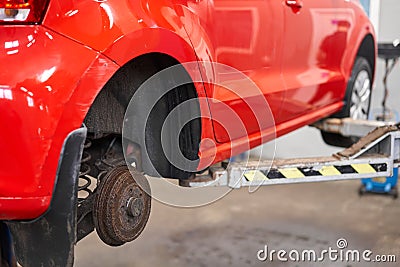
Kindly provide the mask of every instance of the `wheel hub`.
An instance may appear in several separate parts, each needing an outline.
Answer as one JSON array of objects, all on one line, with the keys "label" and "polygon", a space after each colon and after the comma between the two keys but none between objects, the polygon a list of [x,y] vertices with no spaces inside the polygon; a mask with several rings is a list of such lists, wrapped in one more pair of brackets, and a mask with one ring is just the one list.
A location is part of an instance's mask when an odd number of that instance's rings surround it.
[{"label": "wheel hub", "polygon": [[133,178],[127,166],[119,166],[110,170],[100,183],[94,205],[93,217],[96,230],[100,238],[107,244],[113,246],[118,246],[131,241],[137,238],[143,230],[149,218],[151,206],[151,197],[146,193],[149,188],[148,183],[144,183],[148,188],[144,190],[136,183],[135,179],[140,178],[140,183],[143,187],[143,181],[147,181],[145,177],[136,171],[131,170],[135,178]]},{"label": "wheel hub", "polygon": [[129,216],[134,217],[140,216],[141,212],[143,208],[143,200],[140,198],[135,198],[131,197],[128,201],[127,206],[127,211]]}]

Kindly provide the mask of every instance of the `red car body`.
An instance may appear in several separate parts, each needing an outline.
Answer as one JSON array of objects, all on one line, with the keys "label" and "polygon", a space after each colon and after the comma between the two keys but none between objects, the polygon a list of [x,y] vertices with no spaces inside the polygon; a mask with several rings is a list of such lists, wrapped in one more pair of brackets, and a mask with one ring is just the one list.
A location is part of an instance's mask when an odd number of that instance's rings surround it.
[{"label": "red car body", "polygon": [[[2,67],[0,75],[0,220],[34,219],[48,210],[56,180],[56,173],[65,138],[72,131],[80,127],[92,103],[105,84],[117,70],[133,59],[151,53],[165,54],[181,63],[197,61],[199,68],[189,73],[196,73],[205,80],[209,80],[206,63],[215,62],[228,65],[244,73],[254,81],[269,102],[276,125],[276,136],[280,136],[298,128],[335,113],[342,108],[345,91],[355,58],[366,39],[375,40],[373,28],[358,1],[352,0],[176,0],[111,0],[105,1],[83,0],[56,0],[42,1],[29,0],[32,9],[43,5],[43,17],[29,22],[11,20],[0,22],[0,63]],[[199,171],[207,164],[220,161],[230,156],[230,149],[236,148],[235,153],[242,152],[241,140],[249,140],[251,148],[274,137],[268,130],[259,130],[255,125],[256,121],[247,112],[248,106],[234,94],[215,92],[216,88],[195,82],[198,97],[214,97],[230,106],[244,120],[247,133],[244,137],[239,132],[229,139],[221,127],[206,118],[202,118],[201,138],[213,140],[213,145],[207,146],[208,142],[202,142],[199,151],[200,162]],[[210,101],[200,105],[202,115],[217,112],[214,104]],[[0,5],[0,15],[4,7],[9,1],[1,0]],[[375,46],[370,53],[374,59]]]}]

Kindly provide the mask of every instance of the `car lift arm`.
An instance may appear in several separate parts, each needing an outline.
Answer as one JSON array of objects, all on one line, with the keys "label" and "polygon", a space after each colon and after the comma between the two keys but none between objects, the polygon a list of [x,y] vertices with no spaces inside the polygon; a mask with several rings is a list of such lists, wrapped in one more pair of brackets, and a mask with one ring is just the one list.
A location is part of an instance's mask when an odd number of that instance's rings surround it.
[{"label": "car lift arm", "polygon": [[233,163],[229,164],[226,168],[210,168],[209,174],[201,176],[197,176],[192,179],[185,182],[185,186],[193,187],[208,186],[228,186],[232,188],[239,188],[243,186],[259,186],[264,185],[327,181],[352,179],[369,178],[387,176],[391,176],[394,167],[398,167],[400,162],[400,136],[399,125],[393,125],[379,126],[385,123],[355,120],[347,118],[345,119],[330,119],[317,123],[316,127],[333,132],[340,133],[347,135],[354,133],[359,136],[368,133],[365,137],[361,138],[356,144],[344,150],[329,157],[303,158],[288,159],[269,161],[253,161]]}]

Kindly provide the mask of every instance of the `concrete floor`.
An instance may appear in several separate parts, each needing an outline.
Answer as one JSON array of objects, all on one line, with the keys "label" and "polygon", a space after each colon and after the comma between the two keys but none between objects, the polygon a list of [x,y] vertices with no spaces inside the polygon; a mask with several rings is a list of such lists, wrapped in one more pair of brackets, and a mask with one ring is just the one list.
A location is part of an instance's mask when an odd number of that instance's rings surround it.
[{"label": "concrete floor", "polygon": [[370,195],[360,198],[357,193],[360,181],[343,181],[337,182],[273,186],[261,188],[251,195],[246,188],[235,190],[217,202],[200,208],[188,209],[170,207],[155,201],[149,223],[142,235],[136,241],[117,248],[109,247],[101,243],[96,234],[92,234],[77,244],[75,266],[134,266],[149,267],[162,266],[166,267],[201,266],[322,266],[399,266],[399,264],[356,264],[343,262],[303,263],[261,262],[257,260],[257,251],[268,245],[270,249],[285,249],[289,251],[293,249],[314,249],[319,252],[330,247],[336,249],[336,239],[345,238],[348,243],[348,249],[371,250],[376,254],[395,254],[399,263],[400,259],[400,202],[386,196]]}]

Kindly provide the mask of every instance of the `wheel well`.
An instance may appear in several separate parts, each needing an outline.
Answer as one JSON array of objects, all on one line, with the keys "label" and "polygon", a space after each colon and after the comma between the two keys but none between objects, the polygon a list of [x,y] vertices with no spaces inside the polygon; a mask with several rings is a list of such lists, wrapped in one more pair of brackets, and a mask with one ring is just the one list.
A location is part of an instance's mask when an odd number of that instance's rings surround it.
[{"label": "wheel well", "polygon": [[[357,53],[357,56],[360,56],[365,58],[368,62],[371,68],[372,72],[372,76],[374,77],[375,69],[375,60],[376,62],[375,55],[375,43],[372,35],[370,34],[368,34],[363,40],[361,44]],[[373,53],[370,52],[372,51]]]},{"label": "wheel well", "polygon": [[[159,53],[152,53],[140,56],[132,60],[120,68],[105,85],[96,97],[85,118],[84,122],[88,130],[88,134],[95,139],[100,139],[110,134],[122,135],[122,126],[126,110],[131,99],[136,90],[149,78],[158,72],[172,66],[179,65],[178,61],[167,55]],[[163,122],[169,112],[175,107],[189,99],[198,98],[196,90],[193,83],[177,87],[165,94],[157,103],[155,107],[157,115],[149,116],[145,123],[146,133],[145,140],[146,138],[146,148],[150,162],[145,163],[145,157],[141,159],[142,164],[141,169],[149,175],[175,178],[187,178],[191,173],[177,169],[169,163],[162,150],[160,133],[155,133],[152,131],[160,131]],[[198,118],[191,121],[181,130],[179,137],[179,143],[182,154],[187,158],[191,160],[197,160],[200,140],[201,136],[201,124],[200,115]],[[197,100],[197,107],[192,108],[196,113],[200,114],[200,108]],[[189,76],[183,66],[179,66],[184,71],[180,74]],[[142,151],[144,145],[139,145]],[[193,112],[193,110],[188,110],[188,112]]]}]

